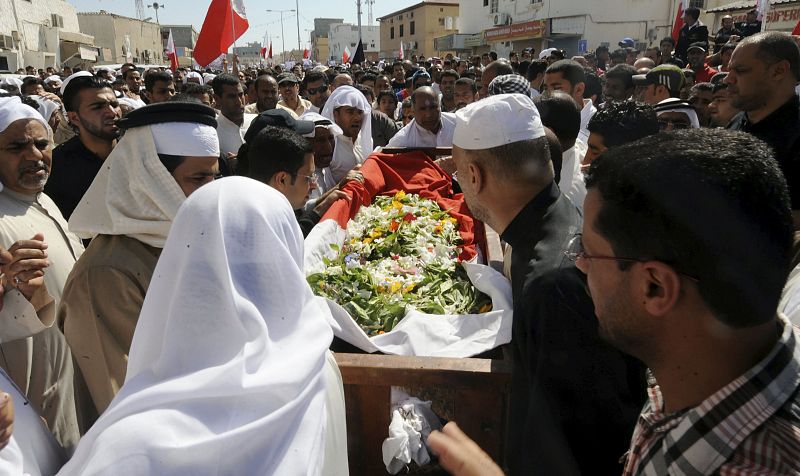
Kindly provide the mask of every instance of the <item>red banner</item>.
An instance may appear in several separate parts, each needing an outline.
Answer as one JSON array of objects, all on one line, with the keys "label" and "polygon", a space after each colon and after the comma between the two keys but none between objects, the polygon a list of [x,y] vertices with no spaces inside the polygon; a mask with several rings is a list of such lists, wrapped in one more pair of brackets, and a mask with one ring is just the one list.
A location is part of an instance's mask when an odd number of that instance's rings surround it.
[{"label": "red banner", "polygon": [[547,20],[535,20],[532,21],[503,26],[485,30],[484,35],[485,40],[490,41],[498,41],[512,39],[517,39],[540,38],[545,36],[547,32]]}]

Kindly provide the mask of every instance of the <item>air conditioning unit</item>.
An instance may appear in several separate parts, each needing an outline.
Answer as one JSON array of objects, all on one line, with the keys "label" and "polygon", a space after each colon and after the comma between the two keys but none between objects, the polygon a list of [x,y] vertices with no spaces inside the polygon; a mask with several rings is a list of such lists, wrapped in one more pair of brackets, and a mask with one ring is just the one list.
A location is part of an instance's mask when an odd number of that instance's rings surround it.
[{"label": "air conditioning unit", "polygon": [[493,19],[493,23],[495,26],[504,25],[508,23],[509,18],[508,14],[504,13],[498,13],[494,15]]},{"label": "air conditioning unit", "polygon": [[64,26],[64,20],[62,16],[60,15],[55,14],[51,14],[51,26],[54,27],[63,28]]},{"label": "air conditioning unit", "polygon": [[13,43],[13,39],[11,36],[5,35],[0,35],[0,48],[12,49],[14,48]]}]

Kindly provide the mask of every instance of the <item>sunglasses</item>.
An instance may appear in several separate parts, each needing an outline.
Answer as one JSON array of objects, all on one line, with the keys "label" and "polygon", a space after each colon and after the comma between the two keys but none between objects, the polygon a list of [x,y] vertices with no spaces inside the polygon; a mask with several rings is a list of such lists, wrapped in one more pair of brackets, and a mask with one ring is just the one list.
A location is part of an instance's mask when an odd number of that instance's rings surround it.
[{"label": "sunglasses", "polygon": [[691,129],[691,124],[686,122],[678,121],[662,120],[658,120],[659,130],[663,131],[669,129],[671,125],[671,127],[676,130],[683,129]]},{"label": "sunglasses", "polygon": [[328,89],[328,85],[323,85],[316,88],[307,88],[306,90],[307,94],[312,95],[321,93]]}]

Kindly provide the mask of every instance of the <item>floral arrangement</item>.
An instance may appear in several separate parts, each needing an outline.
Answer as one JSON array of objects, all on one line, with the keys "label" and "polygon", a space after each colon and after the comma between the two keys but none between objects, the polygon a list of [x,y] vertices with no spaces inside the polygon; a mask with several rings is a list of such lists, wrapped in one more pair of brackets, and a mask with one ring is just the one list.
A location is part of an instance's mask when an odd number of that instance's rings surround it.
[{"label": "floral arrangement", "polygon": [[408,306],[426,314],[471,314],[489,312],[492,308],[491,299],[473,286],[458,259],[461,238],[458,232],[458,221],[443,210],[434,201],[401,191],[392,196],[377,196],[371,206],[362,206],[354,218],[349,221],[343,246],[330,245],[338,254],[334,260],[325,259],[326,271],[309,275],[307,280],[316,294],[330,299],[343,306],[369,336],[390,332],[406,313]]}]

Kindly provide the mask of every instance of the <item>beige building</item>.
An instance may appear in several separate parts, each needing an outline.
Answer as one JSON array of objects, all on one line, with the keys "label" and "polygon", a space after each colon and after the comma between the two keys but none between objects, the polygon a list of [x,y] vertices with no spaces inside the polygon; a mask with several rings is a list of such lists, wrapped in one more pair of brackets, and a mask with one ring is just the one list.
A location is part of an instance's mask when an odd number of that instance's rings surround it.
[{"label": "beige building", "polygon": [[440,56],[453,51],[436,51],[434,47],[434,39],[459,32],[457,27],[459,12],[458,0],[440,0],[436,1],[424,1],[409,7],[378,18],[380,29],[380,57],[385,58],[398,58],[401,40],[403,44],[404,57],[408,58],[412,55],[418,55],[427,57]]},{"label": "beige building", "polygon": [[102,64],[118,64],[130,61],[139,64],[165,64],[160,28],[157,23],[126,17],[100,10],[99,12],[86,12],[78,13],[78,20],[81,32],[94,36],[96,45],[101,48],[107,48],[110,52],[110,58],[102,58]]}]

